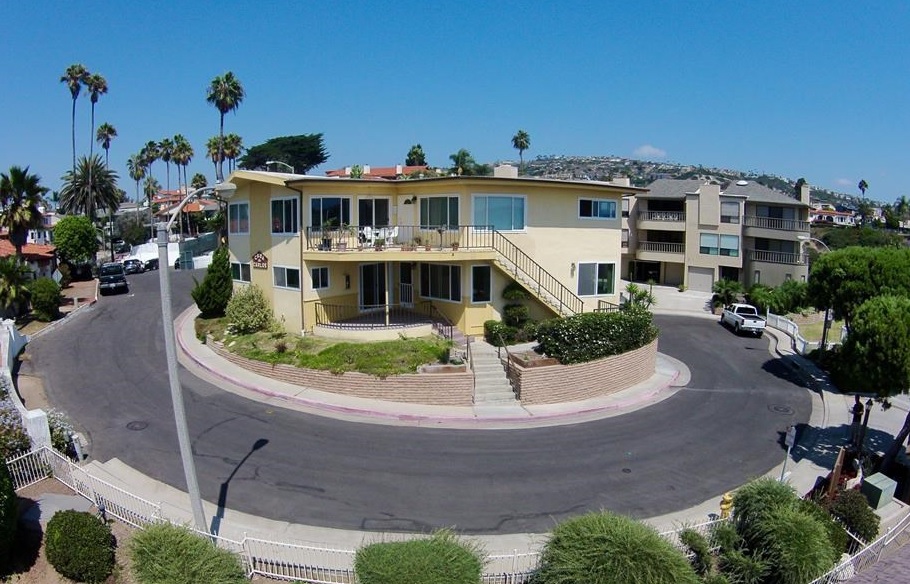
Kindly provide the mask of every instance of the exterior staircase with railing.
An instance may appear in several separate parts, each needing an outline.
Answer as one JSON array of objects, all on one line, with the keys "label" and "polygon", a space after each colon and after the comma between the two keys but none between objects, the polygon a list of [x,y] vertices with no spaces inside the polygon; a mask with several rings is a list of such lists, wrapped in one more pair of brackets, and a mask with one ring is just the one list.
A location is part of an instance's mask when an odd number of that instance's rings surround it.
[{"label": "exterior staircase with railing", "polygon": [[471,344],[472,367],[474,372],[475,380],[474,401],[475,405],[494,405],[515,404],[517,400],[502,361],[496,348],[482,340],[473,340]]}]

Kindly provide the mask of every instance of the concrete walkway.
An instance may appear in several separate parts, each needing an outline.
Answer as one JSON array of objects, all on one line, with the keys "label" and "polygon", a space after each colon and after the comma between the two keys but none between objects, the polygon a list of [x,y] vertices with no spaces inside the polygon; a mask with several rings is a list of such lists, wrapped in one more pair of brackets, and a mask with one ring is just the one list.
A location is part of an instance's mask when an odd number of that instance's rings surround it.
[{"label": "concrete walkway", "polygon": [[[383,424],[455,428],[521,428],[576,423],[623,414],[667,398],[690,380],[685,364],[660,354],[656,373],[647,381],[611,396],[567,404],[543,406],[522,406],[518,403],[450,407],[403,404],[341,396],[263,378],[223,360],[196,339],[192,326],[195,310],[180,314],[176,323],[179,359],[192,373],[238,395],[267,404],[341,419]],[[789,337],[774,329],[768,329],[769,352],[799,373],[812,389],[813,408],[809,424],[787,464],[787,479],[801,495],[806,492],[833,466],[833,460],[805,454],[822,450],[836,456],[832,445],[846,443],[852,398],[833,391],[813,364],[793,352]],[[216,506],[206,503],[206,514],[222,535],[240,538],[243,534],[274,540],[353,550],[370,541],[398,539],[403,535],[341,530],[285,523],[227,510],[222,517],[215,517]],[[178,521],[193,521],[187,494],[143,475],[115,459],[104,463],[90,463],[98,477],[150,501],[161,502],[168,517]],[[706,303],[710,295],[654,286],[657,301],[653,312],[716,319]],[[645,520],[661,531],[711,520],[719,511],[720,494],[692,508]],[[546,534],[526,534],[471,537],[484,544],[488,554],[535,550],[546,540]],[[874,411],[869,426],[893,434],[899,428],[910,406],[910,400],[899,398],[888,412]],[[904,513],[904,506],[895,502],[881,513],[893,519]],[[781,465],[768,473],[775,478],[781,475]]]}]

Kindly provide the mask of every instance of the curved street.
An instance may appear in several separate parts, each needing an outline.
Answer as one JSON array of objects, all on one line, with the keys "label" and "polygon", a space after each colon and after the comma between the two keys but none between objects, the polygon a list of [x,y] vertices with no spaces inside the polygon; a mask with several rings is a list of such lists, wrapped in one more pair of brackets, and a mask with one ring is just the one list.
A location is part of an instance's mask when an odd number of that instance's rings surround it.
[{"label": "curved street", "polygon": [[[769,338],[736,337],[711,319],[663,315],[654,317],[661,330],[659,350],[684,362],[691,369],[691,382],[673,396],[647,408],[603,420],[565,426],[519,430],[447,430],[352,423],[271,407],[226,392],[180,369],[202,496],[207,500],[240,511],[292,523],[360,530],[419,531],[448,526],[473,534],[545,532],[561,519],[589,510],[608,509],[638,517],[655,516],[695,505],[768,471],[783,460],[782,435],[788,425],[807,422],[811,407],[810,392],[769,350]],[[88,455],[103,462],[115,457],[143,473],[185,490],[167,381],[157,272],[130,276],[131,294],[105,297],[29,345],[21,373],[42,377],[50,403],[70,416],[89,440]],[[175,315],[189,306],[194,275],[201,280],[203,272],[171,272]]]}]

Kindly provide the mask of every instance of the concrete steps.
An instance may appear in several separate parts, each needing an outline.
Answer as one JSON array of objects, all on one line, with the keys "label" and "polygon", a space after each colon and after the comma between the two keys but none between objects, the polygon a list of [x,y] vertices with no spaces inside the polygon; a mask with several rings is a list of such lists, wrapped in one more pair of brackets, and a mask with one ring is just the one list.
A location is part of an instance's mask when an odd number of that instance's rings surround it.
[{"label": "concrete steps", "polygon": [[496,352],[496,348],[483,341],[473,341],[472,346],[473,367],[475,376],[475,383],[474,404],[479,405],[515,404],[517,400],[502,363]]}]

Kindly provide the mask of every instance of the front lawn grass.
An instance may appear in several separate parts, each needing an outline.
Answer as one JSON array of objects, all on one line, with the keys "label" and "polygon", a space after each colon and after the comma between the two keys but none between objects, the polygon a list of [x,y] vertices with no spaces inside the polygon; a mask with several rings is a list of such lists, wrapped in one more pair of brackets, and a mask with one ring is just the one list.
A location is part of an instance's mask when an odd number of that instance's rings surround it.
[{"label": "front lawn grass", "polygon": [[247,358],[275,364],[286,364],[308,369],[327,370],[337,374],[348,372],[359,372],[380,377],[416,372],[421,365],[447,362],[451,342],[435,336],[416,338],[401,337],[395,340],[372,342],[337,341],[318,337],[301,337],[283,332],[263,331],[247,335],[232,335],[227,332],[226,318],[210,319],[197,318],[195,323],[197,336],[203,339],[208,335],[222,342],[229,351]]},{"label": "front lawn grass", "polygon": [[[823,321],[819,322],[799,325],[799,331],[801,336],[808,341],[815,342],[820,342],[822,337]],[[843,327],[843,321],[833,321],[828,332],[828,342],[839,342],[841,335],[841,330]]]}]

